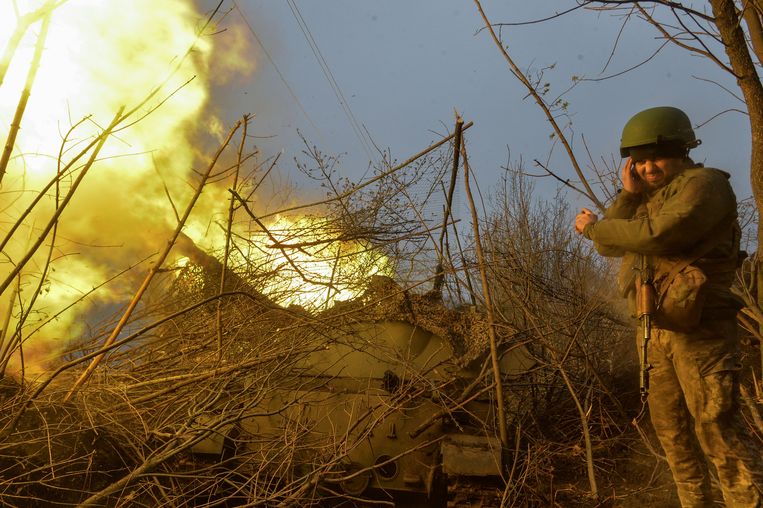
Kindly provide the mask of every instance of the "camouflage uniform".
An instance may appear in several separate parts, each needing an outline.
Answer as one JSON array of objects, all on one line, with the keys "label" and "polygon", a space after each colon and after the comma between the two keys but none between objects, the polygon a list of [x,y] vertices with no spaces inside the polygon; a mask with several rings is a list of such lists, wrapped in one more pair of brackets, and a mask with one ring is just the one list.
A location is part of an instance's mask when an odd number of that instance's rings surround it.
[{"label": "camouflage uniform", "polygon": [[672,471],[682,505],[686,507],[713,506],[705,455],[716,467],[727,507],[760,507],[763,502],[763,461],[759,444],[753,440],[740,416],[737,400],[739,363],[739,348],[735,316],[739,306],[730,290],[739,256],[739,228],[736,218],[736,199],[728,181],[728,174],[716,169],[692,167],[680,172],[664,186],[643,195],[622,191],[602,220],[586,226],[582,234],[592,240],[601,255],[624,257],[618,284],[635,310],[634,282],[642,254],[658,268],[662,261],[688,256],[710,235],[715,235],[717,242],[706,255],[694,263],[709,279],[700,325],[689,332],[669,330],[656,325],[653,330],[649,353],[651,388],[648,399],[651,419]]}]

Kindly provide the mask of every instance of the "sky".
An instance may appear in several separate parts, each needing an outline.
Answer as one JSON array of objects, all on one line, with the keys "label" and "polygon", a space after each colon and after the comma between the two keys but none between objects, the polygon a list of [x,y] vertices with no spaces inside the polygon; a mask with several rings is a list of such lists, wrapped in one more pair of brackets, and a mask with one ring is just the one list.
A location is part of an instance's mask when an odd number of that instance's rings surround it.
[{"label": "sky", "polygon": [[[408,1],[333,0],[322,1],[225,0],[223,9],[232,9],[222,25],[244,26],[251,45],[246,54],[257,63],[255,72],[226,84],[223,92],[212,95],[230,120],[244,113],[255,113],[254,131],[263,138],[260,145],[265,152],[283,151],[286,170],[293,157],[299,157],[302,146],[297,130],[324,152],[342,155],[341,172],[352,179],[362,178],[375,151],[366,149],[352,122],[366,130],[375,144],[401,161],[421,150],[452,128],[455,110],[475,125],[466,132],[472,168],[483,191],[489,194],[509,160],[513,166],[521,160],[528,172],[541,173],[532,160],[550,161],[548,166],[565,178],[576,178],[567,159],[557,145],[549,160],[551,128],[543,114],[515,77],[487,32],[474,2],[465,0]],[[542,71],[554,97],[571,88],[573,76],[586,78],[564,95],[572,125],[572,145],[582,164],[590,164],[583,140],[595,161],[616,159],[621,128],[630,116],[645,108],[671,104],[687,111],[704,142],[692,154],[696,160],[732,172],[732,183],[740,199],[749,195],[749,128],[746,116],[738,112],[726,113],[704,124],[720,112],[743,105],[719,85],[736,92],[736,84],[712,62],[669,44],[660,53],[632,72],[617,75],[649,58],[663,43],[655,29],[640,20],[632,19],[623,27],[623,15],[579,9],[547,21],[502,27],[502,35],[510,54],[521,68],[534,74]],[[492,23],[524,23],[550,18],[577,5],[571,0],[528,1],[482,1],[485,12]],[[354,118],[349,119],[302,30],[306,26]],[[551,197],[558,185],[552,178],[534,179],[541,194]],[[576,205],[589,206],[572,193],[570,200]],[[705,2],[693,2],[697,8],[705,8]]]}]

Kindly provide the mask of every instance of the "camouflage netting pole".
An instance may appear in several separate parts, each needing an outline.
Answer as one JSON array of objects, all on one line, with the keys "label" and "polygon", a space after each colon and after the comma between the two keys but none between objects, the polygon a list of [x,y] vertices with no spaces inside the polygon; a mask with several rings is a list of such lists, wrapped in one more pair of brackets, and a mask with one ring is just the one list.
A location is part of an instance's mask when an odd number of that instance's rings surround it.
[{"label": "camouflage netting pole", "polygon": [[453,161],[451,178],[447,195],[446,207],[443,220],[443,224],[439,240],[438,262],[435,273],[435,279],[433,285],[433,292],[438,295],[442,288],[444,281],[444,270],[443,263],[445,246],[444,245],[444,240],[447,227],[451,214],[452,202],[455,189],[462,139],[462,134],[464,122],[458,113],[454,133],[454,140]]},{"label": "camouflage netting pole", "polygon": [[484,254],[481,244],[479,228],[479,219],[469,184],[469,167],[464,144],[462,140],[461,149],[463,155],[465,188],[470,207],[475,238],[475,248],[479,265],[485,305],[487,313],[491,359],[495,385],[498,427],[502,448],[502,458],[508,448],[508,437],[504,403],[503,390],[498,354],[494,312],[488,280]]}]

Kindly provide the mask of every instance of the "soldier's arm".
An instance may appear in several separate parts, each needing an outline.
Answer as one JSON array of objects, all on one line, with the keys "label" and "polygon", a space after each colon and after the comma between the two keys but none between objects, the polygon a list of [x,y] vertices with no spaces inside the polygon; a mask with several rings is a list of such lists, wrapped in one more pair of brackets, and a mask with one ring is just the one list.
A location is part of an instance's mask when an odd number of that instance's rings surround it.
[{"label": "soldier's arm", "polygon": [[[641,195],[623,190],[619,192],[613,203],[605,210],[603,220],[610,219],[629,219],[635,216],[638,208],[641,202]],[[607,245],[601,243],[594,240],[594,246],[600,255],[608,257],[621,257],[625,254],[625,250],[617,246]],[[590,238],[587,234],[586,237]]]},{"label": "soldier's arm", "polygon": [[659,213],[652,217],[634,218],[606,218],[585,228],[584,235],[592,240],[604,250],[619,250],[656,255],[672,255],[681,254],[695,245],[722,220],[727,220],[736,213],[736,200],[727,179],[719,170],[704,170],[689,176],[685,176],[686,180],[676,194],[668,198]]},{"label": "soldier's arm", "polygon": [[604,211],[604,219],[629,219],[635,216],[638,207],[641,201],[641,195],[622,190],[618,194],[616,198],[610,206]]}]

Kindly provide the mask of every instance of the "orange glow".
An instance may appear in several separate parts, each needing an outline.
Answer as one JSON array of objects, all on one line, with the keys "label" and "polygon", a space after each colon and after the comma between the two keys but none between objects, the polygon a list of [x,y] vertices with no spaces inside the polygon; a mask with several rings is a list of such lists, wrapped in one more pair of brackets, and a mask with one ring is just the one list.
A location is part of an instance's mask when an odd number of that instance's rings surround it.
[{"label": "orange glow", "polygon": [[392,276],[394,272],[392,264],[387,257],[364,242],[356,240],[336,241],[337,233],[329,230],[323,219],[307,216],[295,218],[280,218],[268,226],[270,236],[260,232],[254,237],[248,256],[250,260],[258,260],[275,275],[267,279],[263,292],[282,305],[299,305],[308,309],[328,307],[339,301],[345,301],[357,297],[366,289],[365,284],[372,275]]},{"label": "orange glow", "polygon": [[[157,251],[177,222],[168,195],[177,207],[183,207],[191,195],[194,165],[205,164],[197,148],[199,136],[213,136],[224,122],[208,112],[211,78],[253,71],[251,60],[235,53],[246,50],[238,33],[230,29],[224,58],[215,59],[212,35],[197,33],[207,19],[186,0],[132,0],[120,3],[107,0],[68,0],[53,12],[42,58],[5,176],[0,184],[0,235],[1,239],[46,182],[112,120],[121,106],[129,110],[139,104],[158,86],[161,90],[136,112],[129,126],[111,137],[62,216],[51,255],[52,259],[26,330],[31,330],[122,270]],[[134,280],[123,279],[102,288],[29,338],[29,350],[56,352],[85,328],[81,316],[96,303],[120,302],[134,290]],[[5,141],[27,77],[41,25],[39,20],[27,29],[0,88],[0,136]],[[0,258],[0,279],[4,280],[52,215],[57,202],[51,189],[7,245]],[[28,302],[39,285],[51,241],[50,237],[20,275],[19,295],[13,306],[9,330],[13,332],[20,308],[19,301]],[[188,228],[202,230],[227,212],[223,185],[207,189],[196,207]],[[31,12],[46,2],[40,1],[0,2],[0,52],[4,51],[19,16]],[[9,287],[0,297],[0,324],[8,314],[12,291]],[[80,168],[79,163],[61,183],[61,195],[67,191]],[[23,11],[14,13],[14,4]]]}]

